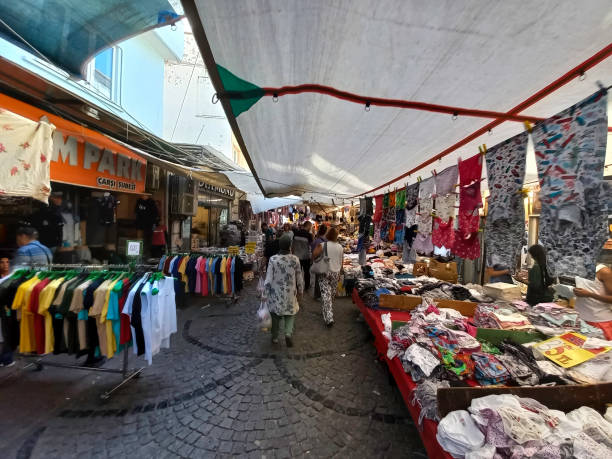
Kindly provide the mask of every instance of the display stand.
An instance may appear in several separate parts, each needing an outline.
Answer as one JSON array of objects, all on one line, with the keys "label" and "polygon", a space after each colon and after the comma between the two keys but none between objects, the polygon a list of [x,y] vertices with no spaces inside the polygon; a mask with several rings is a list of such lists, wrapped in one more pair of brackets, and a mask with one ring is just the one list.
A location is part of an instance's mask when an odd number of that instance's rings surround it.
[{"label": "display stand", "polygon": [[[100,395],[101,399],[105,400],[109,399],[112,394],[132,380],[139,377],[144,367],[128,370],[128,356],[129,347],[124,345],[122,368],[118,369],[101,368],[78,365],[73,365],[47,361],[44,357],[34,356],[27,354],[18,354],[22,357],[29,359],[33,359],[26,367],[33,365],[37,371],[42,371],[45,366],[52,367],[72,369],[95,372],[121,374],[122,376],[122,381],[111,389]],[[97,265],[61,264],[53,264],[49,265],[33,265],[31,269],[81,269],[85,270],[92,269],[126,269],[131,270],[139,268],[152,269],[156,269],[158,265],[147,265],[139,264],[125,265],[121,264]]]}]

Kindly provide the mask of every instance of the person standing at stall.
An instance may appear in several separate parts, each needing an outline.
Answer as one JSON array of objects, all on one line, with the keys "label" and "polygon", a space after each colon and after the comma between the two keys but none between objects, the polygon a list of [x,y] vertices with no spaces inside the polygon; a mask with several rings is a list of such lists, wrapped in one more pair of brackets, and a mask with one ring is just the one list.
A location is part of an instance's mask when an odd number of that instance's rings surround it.
[{"label": "person standing at stall", "polygon": [[579,316],[589,324],[603,330],[606,339],[612,340],[612,269],[603,264],[597,265],[596,276],[596,281],[591,281],[586,279],[576,278],[576,284],[583,286],[574,289],[574,294],[578,297],[575,308],[579,314]]},{"label": "person standing at stall", "polygon": [[270,258],[264,286],[264,297],[267,303],[272,319],[272,344],[278,344],[280,321],[284,320],[284,328],[285,340],[287,347],[293,347],[292,337],[294,328],[295,316],[299,310],[298,296],[302,297],[304,288],[300,259],[291,253],[292,239],[289,235],[283,235],[279,240],[279,253]]},{"label": "person standing at stall", "polygon": [[3,279],[8,276],[8,275],[10,271],[10,266],[9,257],[3,254],[1,255],[0,256],[0,280]]},{"label": "person standing at stall", "polygon": [[17,267],[24,265],[47,265],[52,263],[53,255],[50,249],[38,241],[38,233],[33,227],[20,227],[16,233],[16,241],[19,248],[17,251],[14,261],[14,265]]},{"label": "person standing at stall", "polygon": [[322,299],[322,312],[324,321],[327,327],[332,327],[334,323],[333,314],[333,303],[337,290],[339,276],[343,266],[343,247],[337,242],[338,234],[338,229],[331,227],[326,234],[327,241],[319,245],[314,251],[313,256],[315,258],[326,251],[329,259],[329,271],[319,275],[319,281]]},{"label": "person standing at stall", "polygon": [[526,298],[526,302],[532,306],[540,303],[553,302],[553,293],[551,287],[553,280],[548,272],[547,263],[546,251],[543,246],[537,244],[530,247],[528,251],[534,262],[533,267],[529,269],[528,278],[528,286]]},{"label": "person standing at stall", "polygon": [[309,221],[305,221],[301,227],[295,231],[293,241],[293,253],[299,258],[303,273],[304,278],[305,290],[310,289],[310,277],[311,253],[311,245],[313,241],[313,236],[311,231],[312,227],[312,223]]}]

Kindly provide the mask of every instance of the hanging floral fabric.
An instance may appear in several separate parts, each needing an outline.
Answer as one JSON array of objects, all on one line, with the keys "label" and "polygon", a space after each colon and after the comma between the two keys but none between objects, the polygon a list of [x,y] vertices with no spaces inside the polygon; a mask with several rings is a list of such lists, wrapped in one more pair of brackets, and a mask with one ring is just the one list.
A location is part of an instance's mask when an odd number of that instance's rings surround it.
[{"label": "hanging floral fabric", "polygon": [[396,192],[392,192],[390,193],[389,194],[389,207],[393,207],[392,208],[396,207]]},{"label": "hanging floral fabric", "polygon": [[455,234],[455,241],[454,250],[456,255],[462,258],[469,259],[474,259],[480,257],[480,243],[478,235],[479,223],[479,209],[482,205],[481,190],[481,179],[483,159],[481,153],[465,160],[460,160],[458,165],[459,175],[459,200],[458,229]]},{"label": "hanging floral fabric", "polygon": [[433,221],[433,225],[432,240],[433,244],[438,247],[444,247],[448,249],[453,249],[455,236],[453,225],[453,220],[452,218],[447,221],[443,221],[441,218],[437,217]]},{"label": "hanging floral fabric", "polygon": [[541,190],[540,199],[542,206],[540,221],[539,242],[548,250],[549,264],[554,274],[573,275],[590,278],[594,277],[596,261],[608,235],[607,223],[608,203],[604,193],[603,177],[607,135],[607,93],[602,90],[554,116],[537,124],[532,132]]},{"label": "hanging floral fabric", "polygon": [[386,209],[389,207],[389,193],[385,193],[383,196],[383,208]]},{"label": "hanging floral fabric", "polygon": [[513,270],[517,264],[517,260],[525,239],[525,223],[523,197],[521,191],[525,174],[528,133],[524,132],[505,141],[488,150],[486,154],[487,176],[490,195],[488,199],[488,213],[486,221],[485,237],[487,254],[495,256],[498,264]]},{"label": "hanging floral fabric", "polygon": [[432,218],[431,214],[433,209],[433,196],[435,192],[435,185],[434,176],[420,182],[419,191],[419,204],[418,227],[419,234],[430,235],[432,231]]},{"label": "hanging floral fabric", "polygon": [[458,165],[453,165],[436,174],[434,177],[435,181],[436,193],[437,196],[443,196],[447,195],[456,191],[456,186],[458,182]]},{"label": "hanging floral fabric", "polygon": [[52,153],[52,137],[55,127],[47,122],[35,122],[9,111],[0,109],[0,195],[31,197],[40,201],[47,203],[50,192],[50,164]]},{"label": "hanging floral fabric", "polygon": [[406,205],[406,189],[404,188],[399,190],[396,193],[396,208],[399,209],[404,209]]}]

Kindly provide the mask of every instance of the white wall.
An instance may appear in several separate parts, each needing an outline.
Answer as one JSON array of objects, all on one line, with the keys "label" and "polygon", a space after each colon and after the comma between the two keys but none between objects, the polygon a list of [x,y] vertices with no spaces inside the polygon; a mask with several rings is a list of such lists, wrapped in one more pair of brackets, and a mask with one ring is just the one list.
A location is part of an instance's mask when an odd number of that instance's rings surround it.
[{"label": "white wall", "polygon": [[212,104],[212,97],[215,91],[192,34],[188,29],[185,33],[185,47],[183,60],[179,63],[167,62],[165,71],[163,137],[166,141],[196,144],[213,147],[232,160],[231,129],[220,103]]}]

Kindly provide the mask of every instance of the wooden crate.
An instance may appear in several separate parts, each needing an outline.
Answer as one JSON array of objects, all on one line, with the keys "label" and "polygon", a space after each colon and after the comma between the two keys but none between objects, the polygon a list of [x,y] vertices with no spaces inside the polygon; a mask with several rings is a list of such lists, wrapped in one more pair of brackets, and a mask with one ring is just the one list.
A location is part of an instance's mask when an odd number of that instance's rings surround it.
[{"label": "wooden crate", "polygon": [[409,311],[414,309],[422,303],[422,297],[413,295],[389,295],[381,294],[379,298],[379,307],[384,308],[401,310],[405,310]]},{"label": "wooden crate", "polygon": [[467,301],[463,301],[444,299],[434,299],[434,301],[439,308],[448,308],[456,310],[465,316],[469,317],[473,317],[478,303]]},{"label": "wooden crate", "polygon": [[466,410],[470,405],[472,399],[489,395],[512,394],[521,397],[534,399],[551,409],[568,412],[583,406],[588,406],[602,413],[606,411],[606,405],[612,401],[612,383],[603,383],[599,384],[556,386],[530,386],[508,387],[504,386],[494,387],[469,387],[441,388],[437,389],[438,413],[441,418],[453,410]]}]

